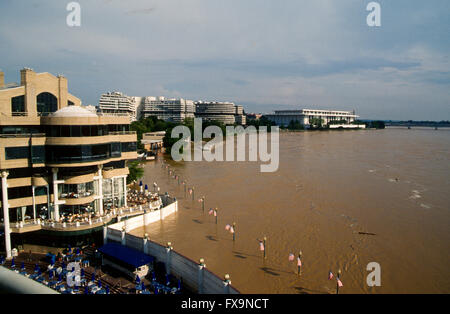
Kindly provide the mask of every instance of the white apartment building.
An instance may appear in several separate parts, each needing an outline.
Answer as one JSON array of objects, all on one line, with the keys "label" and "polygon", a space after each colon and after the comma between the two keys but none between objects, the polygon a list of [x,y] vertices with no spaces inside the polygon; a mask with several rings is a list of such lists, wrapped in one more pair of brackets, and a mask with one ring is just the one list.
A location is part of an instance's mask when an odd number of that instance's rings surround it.
[{"label": "white apartment building", "polygon": [[142,97],[131,97],[124,94],[120,92],[107,92],[109,93],[102,94],[99,101],[99,112],[103,113],[126,114],[130,116],[131,121],[135,121],[140,118],[139,113],[138,107],[140,106],[142,101]]},{"label": "white apartment building", "polygon": [[193,101],[180,98],[173,98],[167,99],[161,96],[157,97],[150,96],[148,97],[144,97],[143,104],[142,116],[146,118],[150,116],[155,116],[159,119],[167,121],[180,122],[187,118],[195,118],[195,106]]}]

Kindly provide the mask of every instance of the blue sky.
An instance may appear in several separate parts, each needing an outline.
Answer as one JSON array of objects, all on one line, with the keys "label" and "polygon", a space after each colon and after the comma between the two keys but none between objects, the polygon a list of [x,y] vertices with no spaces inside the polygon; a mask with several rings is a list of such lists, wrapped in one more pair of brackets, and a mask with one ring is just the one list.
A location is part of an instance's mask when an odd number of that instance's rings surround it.
[{"label": "blue sky", "polygon": [[224,100],[242,104],[247,112],[270,112],[276,109],[314,108],[349,110],[355,109],[363,119],[405,119],[450,120],[450,0],[390,0],[378,1],[381,5],[381,27],[373,28],[367,26],[366,21],[368,0],[146,0],[81,0],[81,27],[70,28],[66,24],[66,5],[71,1],[59,0],[1,0],[0,5],[0,67],[5,73],[7,82],[19,82],[19,69],[28,66],[36,71],[65,75],[69,80],[69,90],[86,104],[97,104],[100,94],[117,89],[133,96],[152,96],[180,97],[196,100]]}]

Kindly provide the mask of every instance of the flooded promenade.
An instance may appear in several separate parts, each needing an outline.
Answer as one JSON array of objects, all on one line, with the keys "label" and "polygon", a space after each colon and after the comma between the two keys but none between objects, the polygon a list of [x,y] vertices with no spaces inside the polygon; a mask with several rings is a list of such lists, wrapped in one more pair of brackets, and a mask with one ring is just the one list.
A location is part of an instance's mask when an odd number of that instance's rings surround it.
[{"label": "flooded promenade", "polygon": [[[330,269],[335,275],[338,269],[342,270],[343,293],[450,293],[450,231],[450,179],[450,129],[386,129],[334,132],[305,132],[280,134],[280,165],[277,172],[261,174],[259,162],[167,162],[180,178],[187,181],[187,187],[194,187],[194,200],[174,178],[169,176],[159,161],[146,163],[144,181],[151,189],[153,182],[179,200],[179,211],[165,220],[131,232],[136,235],[148,234],[152,240],[164,244],[170,241],[175,250],[192,259],[204,258],[208,269],[219,275],[230,274],[233,285],[243,293],[335,293],[335,281],[326,280]],[[381,287],[368,287],[366,282],[368,262],[378,262],[381,266]],[[288,260],[289,253],[297,254],[302,250],[303,273],[300,277],[296,275],[296,263]],[[267,258],[263,259],[257,240],[267,236]],[[236,242],[224,226],[236,222]],[[208,211],[209,207],[218,207],[218,225]],[[197,200],[205,195],[205,212]]]}]

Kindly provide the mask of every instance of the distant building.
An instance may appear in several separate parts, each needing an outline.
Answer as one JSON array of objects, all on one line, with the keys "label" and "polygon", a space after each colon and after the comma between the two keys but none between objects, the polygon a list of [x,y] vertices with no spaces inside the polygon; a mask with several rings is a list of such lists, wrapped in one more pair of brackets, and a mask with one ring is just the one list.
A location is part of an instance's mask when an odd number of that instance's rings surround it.
[{"label": "distant building", "polygon": [[98,108],[100,113],[108,113],[121,114],[130,116],[131,121],[137,121],[140,117],[140,112],[138,108],[141,104],[141,97],[131,97],[124,94],[120,92],[109,92],[101,95]]},{"label": "distant building", "polygon": [[193,100],[186,100],[181,98],[177,99],[167,99],[161,96],[159,97],[144,97],[143,104],[142,117],[146,118],[150,116],[154,116],[162,120],[176,122],[181,122],[187,118],[194,118],[195,108]]},{"label": "distant building", "polygon": [[218,121],[223,123],[227,125],[235,123],[245,125],[246,123],[246,118],[243,112],[243,107],[235,104],[231,102],[207,102],[199,101],[195,103],[196,107],[195,117],[196,117],[211,121]]},{"label": "distant building", "polygon": [[247,113],[246,115],[246,119],[249,120],[259,120],[262,116],[262,114],[251,113]]},{"label": "distant building", "polygon": [[341,121],[345,124],[351,124],[358,117],[354,111],[340,111],[328,110],[306,109],[302,109],[300,110],[276,110],[274,114],[265,115],[268,119],[274,122],[279,126],[288,126],[291,121],[299,121],[304,127],[309,127],[313,118],[321,119],[323,125],[336,122]]},{"label": "distant building", "polygon": [[144,146],[144,148],[148,151],[152,150],[161,149],[163,146],[163,139],[166,133],[165,131],[158,131],[156,132],[152,132],[144,133],[141,142]]}]

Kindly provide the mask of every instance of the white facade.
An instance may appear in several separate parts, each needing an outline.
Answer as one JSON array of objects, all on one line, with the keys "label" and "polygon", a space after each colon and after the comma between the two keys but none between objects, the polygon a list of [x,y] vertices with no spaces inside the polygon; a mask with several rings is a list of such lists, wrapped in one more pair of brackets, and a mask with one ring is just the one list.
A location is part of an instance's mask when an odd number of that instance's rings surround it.
[{"label": "white facade", "polygon": [[235,104],[231,102],[207,102],[199,101],[195,103],[196,107],[196,111],[195,115],[200,118],[211,121],[217,121],[221,122],[226,125],[231,124],[246,124],[246,118],[243,114],[243,107]]},{"label": "white facade", "polygon": [[137,109],[139,105],[140,99],[139,97],[130,97],[120,92],[110,92],[101,95],[99,102],[99,111],[103,113],[129,114],[131,121],[136,121],[138,118],[138,111]]},{"label": "white facade", "polygon": [[280,126],[286,126],[292,121],[299,121],[303,126],[310,127],[310,119],[317,118],[322,119],[323,125],[327,125],[332,121],[342,121],[347,124],[349,124],[359,117],[354,111],[341,111],[329,110],[307,109],[303,109],[299,110],[278,110],[273,114],[266,115],[267,118],[275,123]]},{"label": "white facade", "polygon": [[187,118],[194,118],[195,108],[193,100],[186,100],[181,98],[177,99],[173,98],[167,99],[161,96],[159,97],[145,97],[143,103],[142,117],[146,118],[150,116],[155,116],[159,119],[167,121],[180,122]]}]

